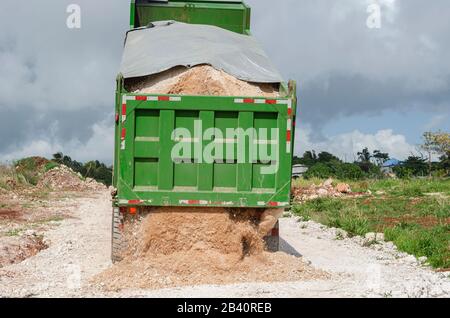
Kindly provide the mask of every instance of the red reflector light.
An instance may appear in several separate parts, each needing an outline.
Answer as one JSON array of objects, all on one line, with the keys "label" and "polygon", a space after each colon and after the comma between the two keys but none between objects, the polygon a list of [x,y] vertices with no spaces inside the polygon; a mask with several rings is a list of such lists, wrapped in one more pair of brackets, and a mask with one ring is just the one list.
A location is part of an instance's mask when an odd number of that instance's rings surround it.
[{"label": "red reflector light", "polygon": [[120,213],[125,214],[127,212],[127,208],[125,207],[120,207],[119,209]]},{"label": "red reflector light", "polygon": [[134,215],[135,214],[137,213],[137,208],[135,207],[130,207],[129,209],[129,213]]}]

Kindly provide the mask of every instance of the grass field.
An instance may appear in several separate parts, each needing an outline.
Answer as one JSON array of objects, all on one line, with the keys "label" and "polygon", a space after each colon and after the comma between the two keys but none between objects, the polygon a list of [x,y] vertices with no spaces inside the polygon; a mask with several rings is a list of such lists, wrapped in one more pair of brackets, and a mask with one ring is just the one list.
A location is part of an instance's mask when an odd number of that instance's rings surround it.
[{"label": "grass field", "polygon": [[[414,255],[418,257],[424,256],[428,257],[428,262],[435,268],[450,269],[450,180],[403,180],[387,179],[385,180],[371,180],[356,182],[348,182],[354,192],[367,192],[367,195],[360,197],[330,198],[320,198],[301,204],[294,205],[293,212],[307,220],[311,219],[331,227],[341,228],[353,235],[364,235],[369,232],[383,232],[387,241],[393,241],[400,250]],[[313,183],[318,184],[324,180],[297,180],[294,186],[307,186]]]}]

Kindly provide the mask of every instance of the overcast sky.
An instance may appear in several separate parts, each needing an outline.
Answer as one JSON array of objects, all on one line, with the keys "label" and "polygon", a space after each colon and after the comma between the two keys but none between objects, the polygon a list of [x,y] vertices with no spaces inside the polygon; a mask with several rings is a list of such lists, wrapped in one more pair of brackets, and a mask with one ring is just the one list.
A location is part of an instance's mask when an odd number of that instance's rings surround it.
[{"label": "overcast sky", "polygon": [[[368,29],[366,22],[369,16],[367,9],[374,0],[246,0],[252,7],[252,31],[286,79],[295,79],[298,83],[299,106],[296,153],[311,149],[332,151],[344,159],[352,160],[356,152],[364,146],[388,152],[394,157],[402,159],[414,151],[422,133],[427,130],[450,130],[450,3],[446,0],[377,0],[381,7],[381,29]],[[30,0],[19,5],[17,1],[2,0],[0,6],[0,108],[0,161],[7,161],[29,155],[51,156],[54,152],[61,151],[80,161],[95,159],[111,162],[112,158],[115,77],[120,63],[124,36],[129,24],[129,0]],[[81,29],[67,29],[67,6],[73,2],[81,6]]]}]

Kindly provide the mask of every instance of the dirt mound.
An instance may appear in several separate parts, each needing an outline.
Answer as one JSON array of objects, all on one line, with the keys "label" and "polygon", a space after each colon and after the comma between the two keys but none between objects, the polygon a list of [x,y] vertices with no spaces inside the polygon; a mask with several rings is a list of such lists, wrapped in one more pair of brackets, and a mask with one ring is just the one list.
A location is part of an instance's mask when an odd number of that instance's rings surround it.
[{"label": "dirt mound", "polygon": [[224,209],[194,209],[172,208],[160,208],[146,217],[140,222],[136,222],[140,228],[130,227],[131,231],[127,235],[131,246],[135,246],[128,255],[134,258],[149,255],[168,255],[173,253],[194,250],[219,250],[223,253],[242,257],[242,245],[247,244],[247,253],[256,254],[262,252],[264,246],[262,238],[257,234],[256,213],[247,212],[245,216],[235,216],[229,213]]},{"label": "dirt mound", "polygon": [[16,170],[19,171],[26,169],[34,168],[35,169],[39,171],[43,169],[43,168],[51,161],[47,159],[42,157],[36,156],[32,156],[34,157],[30,157],[19,160],[16,165]]},{"label": "dirt mound", "polygon": [[326,273],[312,269],[299,258],[282,253],[269,253],[264,250],[264,242],[258,231],[257,216],[256,211],[235,215],[223,209],[192,209],[162,208],[146,216],[141,222],[137,220],[128,226],[127,237],[130,248],[126,251],[124,260],[96,277],[93,281],[108,290],[116,290],[130,288],[160,288],[178,286],[204,284],[219,284],[261,281],[286,281],[327,277]]},{"label": "dirt mound", "polygon": [[230,75],[223,71],[216,69],[209,65],[200,65],[190,68],[180,67],[176,67],[164,72],[146,77],[137,78],[128,80],[126,85],[128,90],[135,93],[152,94],[206,95],[219,96],[217,95],[228,96],[246,96],[279,97],[278,85],[261,83],[253,83],[240,80]]},{"label": "dirt mound", "polygon": [[353,192],[348,184],[340,183],[333,187],[333,179],[329,179],[324,182],[318,185],[311,185],[307,187],[294,187],[291,192],[295,202],[302,202],[316,199],[320,198],[333,197],[338,197],[349,196],[354,197],[366,195],[371,193]]},{"label": "dirt mound", "polygon": [[35,255],[44,249],[48,247],[43,241],[42,237],[32,234],[30,235],[26,235],[19,237],[3,237],[0,241],[0,268],[9,265],[18,263],[30,257]]},{"label": "dirt mound", "polygon": [[93,179],[88,178],[85,180],[82,179],[81,175],[77,174],[71,169],[64,165],[61,165],[46,172],[40,179],[37,185],[38,188],[50,188],[54,190],[72,190],[74,191],[101,190],[106,188],[103,184],[97,182]]}]

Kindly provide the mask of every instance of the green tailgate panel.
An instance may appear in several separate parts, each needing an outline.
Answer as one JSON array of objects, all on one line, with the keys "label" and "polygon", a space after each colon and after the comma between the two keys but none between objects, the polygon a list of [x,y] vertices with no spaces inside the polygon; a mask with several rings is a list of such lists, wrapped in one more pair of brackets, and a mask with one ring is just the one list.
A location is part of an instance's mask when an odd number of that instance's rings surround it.
[{"label": "green tailgate panel", "polygon": [[173,20],[186,23],[212,25],[217,26],[235,32],[248,35],[250,27],[250,8],[240,1],[176,1],[172,0],[167,2],[161,1],[160,2],[145,0],[136,0],[131,6],[131,16],[130,23],[132,28],[147,26],[149,23],[157,21]]},{"label": "green tailgate panel", "polygon": [[[117,109],[121,112],[116,131],[116,149],[115,184],[118,189],[118,199],[121,204],[163,205],[182,206],[187,204],[200,206],[261,207],[287,206],[289,202],[292,148],[287,145],[288,135],[295,111],[293,100],[282,99],[285,103],[273,104],[237,103],[234,97],[176,96],[176,101],[167,100],[168,96],[161,100],[155,95],[136,96],[121,94],[122,106],[118,105]],[[229,129],[241,128],[245,130],[255,128],[257,132],[262,128],[266,128],[268,132],[266,136],[258,135],[255,139],[243,138],[244,143],[237,143],[238,138],[216,135],[207,139],[202,138],[205,131],[214,127],[225,133]],[[277,144],[279,148],[279,158],[273,162],[265,162],[261,160],[259,151],[250,161],[249,149],[251,144]],[[197,154],[203,152],[208,146],[215,159],[205,162],[204,157],[199,161]],[[177,137],[172,134],[176,128],[182,128],[190,137]],[[273,164],[278,165],[278,169],[270,174],[263,173],[262,168],[268,168]],[[171,153],[175,145],[183,145],[183,151]],[[240,151],[245,152],[245,162],[238,160]],[[222,145],[221,151],[212,145]],[[279,133],[275,133],[270,129],[278,129]],[[268,145],[269,155],[272,147]]]}]

